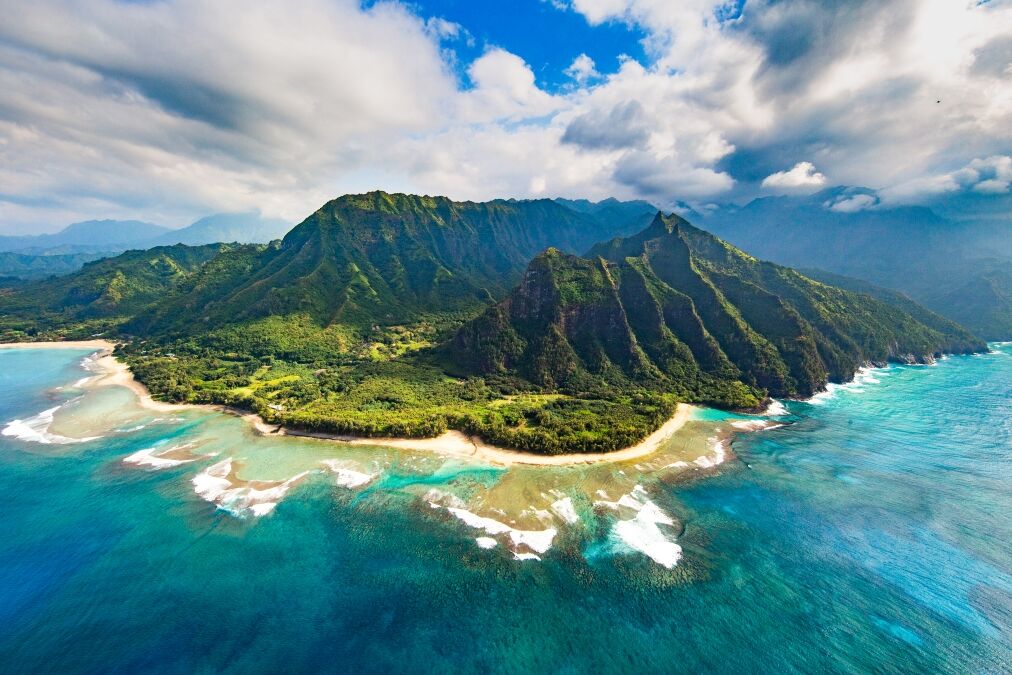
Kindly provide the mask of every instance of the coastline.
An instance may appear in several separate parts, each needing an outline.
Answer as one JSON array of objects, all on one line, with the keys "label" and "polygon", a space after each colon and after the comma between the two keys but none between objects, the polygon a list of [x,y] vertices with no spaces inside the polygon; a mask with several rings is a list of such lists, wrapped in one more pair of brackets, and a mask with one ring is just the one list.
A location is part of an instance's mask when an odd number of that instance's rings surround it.
[{"label": "coastline", "polygon": [[679,403],[673,416],[660,427],[635,445],[611,452],[550,455],[541,455],[495,446],[458,431],[451,430],[433,438],[384,438],[362,437],[301,431],[267,423],[256,413],[221,405],[159,402],[153,399],[145,386],[134,378],[127,365],[117,360],[112,354],[115,344],[107,340],[4,343],[0,348],[46,348],[95,349],[94,363],[102,370],[82,386],[86,388],[121,386],[129,389],[137,396],[141,407],[160,412],[169,412],[183,408],[195,408],[235,415],[244,420],[260,435],[311,438],[348,445],[373,445],[411,451],[430,452],[450,457],[479,460],[495,465],[568,466],[623,462],[641,459],[652,454],[666,441],[685,425],[697,407],[689,404]]},{"label": "coastline", "polygon": [[242,416],[262,435],[286,435],[296,437],[312,438],[351,445],[367,445],[389,447],[403,450],[433,452],[447,456],[480,460],[497,465],[566,466],[622,462],[641,459],[653,453],[688,421],[696,407],[685,403],[679,403],[674,414],[659,428],[635,445],[605,453],[581,453],[550,455],[540,455],[491,445],[476,437],[454,430],[449,430],[438,436],[429,438],[406,438],[358,437],[302,431],[268,425],[256,413],[247,413]]},{"label": "coastline", "polygon": [[0,343],[0,349],[48,348],[81,349],[92,349],[101,350],[108,349],[110,354],[116,343],[104,339],[92,339],[94,340],[70,341],[50,341],[28,342]]}]

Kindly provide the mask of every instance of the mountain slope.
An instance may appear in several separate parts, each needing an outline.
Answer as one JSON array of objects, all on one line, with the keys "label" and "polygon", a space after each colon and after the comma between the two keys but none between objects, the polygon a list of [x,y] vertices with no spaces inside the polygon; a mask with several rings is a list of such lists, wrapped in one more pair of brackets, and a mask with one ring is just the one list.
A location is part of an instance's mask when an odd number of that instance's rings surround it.
[{"label": "mountain slope", "polygon": [[613,233],[609,227],[549,200],[523,201],[457,202],[441,197],[428,197],[374,192],[361,195],[348,195],[329,202],[286,235],[280,246],[269,248],[229,282],[216,284],[212,293],[196,287],[176,300],[171,308],[150,324],[166,331],[175,317],[198,313],[208,327],[276,315],[307,315],[320,325],[340,323],[364,325],[402,322],[430,312],[473,311],[513,284],[531,257],[550,245],[576,252]]},{"label": "mountain slope", "polygon": [[904,293],[872,284],[866,281],[813,268],[802,268],[798,271],[809,278],[831,286],[871,296],[887,304],[895,306],[909,314],[918,321],[931,328],[944,334],[957,335],[966,333],[966,329],[959,323],[944,317],[917,303]]},{"label": "mountain slope", "polygon": [[988,339],[1012,339],[1012,280],[1006,270],[1012,267],[1012,221],[997,218],[984,222],[945,219],[926,207],[887,207],[880,205],[855,211],[847,210],[846,205],[859,198],[873,203],[876,198],[871,191],[849,188],[836,188],[806,197],[771,197],[754,200],[743,208],[723,207],[696,220],[699,225],[760,257],[795,267],[817,268],[902,291],[916,301]]},{"label": "mountain slope", "polygon": [[642,439],[671,416],[680,400],[755,409],[769,396],[808,396],[832,381],[847,380],[865,361],[927,360],[939,352],[984,349],[984,345],[958,327],[921,310],[919,322],[908,308],[815,282],[789,269],[758,261],[675,216],[657,215],[646,230],[594,245],[611,227],[552,201],[453,202],[444,198],[368,193],[334,199],[279,241],[266,245],[175,246],[136,251],[92,263],[66,277],[0,287],[0,340],[51,339],[108,335],[124,340],[118,352],[155,396],[171,401],[227,404],[253,410],[269,422],[317,431],[370,436],[431,436],[454,428],[502,445],[543,453],[612,451]]},{"label": "mountain slope", "polygon": [[127,252],[117,256],[88,263],[75,274],[23,284],[0,291],[0,323],[5,339],[15,339],[18,333],[32,333],[51,330],[74,331],[77,324],[116,327],[121,322],[163,300],[183,280],[227,248],[217,244],[200,247],[174,246]]},{"label": "mountain slope", "polygon": [[68,274],[78,270],[86,263],[113,255],[113,252],[77,253],[40,255],[11,252],[0,252],[0,276],[16,277],[22,279],[43,279],[51,276]]},{"label": "mountain slope", "polygon": [[922,324],[906,312],[875,299],[817,283],[789,269],[758,261],[676,217],[658,215],[648,228],[637,235],[594,246],[584,259],[551,249],[532,261],[519,286],[505,299],[459,330],[453,341],[453,353],[474,372],[486,374],[513,372],[542,387],[572,392],[644,385],[678,393],[691,399],[752,408],[768,393],[774,396],[811,396],[828,382],[848,380],[862,363],[892,360],[922,361],[944,351],[965,352],[986,347],[958,326],[948,325],[945,333]]}]

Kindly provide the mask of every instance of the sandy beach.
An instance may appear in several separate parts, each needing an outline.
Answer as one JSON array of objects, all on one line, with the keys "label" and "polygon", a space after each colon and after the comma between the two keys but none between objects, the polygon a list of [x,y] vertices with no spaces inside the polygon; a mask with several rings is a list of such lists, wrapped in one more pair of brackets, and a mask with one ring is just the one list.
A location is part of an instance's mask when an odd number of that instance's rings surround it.
[{"label": "sandy beach", "polygon": [[7,343],[0,343],[0,349],[46,348],[86,349],[107,350],[111,353],[112,349],[115,347],[115,343],[101,339],[93,339],[95,340],[77,341],[49,341],[29,342]]},{"label": "sandy beach", "polygon": [[261,433],[268,435],[288,435],[314,438],[354,445],[368,445],[390,447],[406,450],[432,452],[455,457],[477,459],[493,464],[507,466],[515,465],[558,466],[622,462],[637,460],[652,454],[690,419],[695,406],[679,404],[674,415],[658,429],[635,445],[611,452],[550,455],[539,455],[490,445],[478,438],[453,430],[431,438],[368,438],[305,432],[268,425],[256,414],[248,414],[244,416]]},{"label": "sandy beach", "polygon": [[165,412],[186,408],[201,408],[240,416],[259,433],[266,436],[294,436],[312,438],[349,445],[365,445],[389,447],[409,451],[431,452],[452,457],[474,459],[501,466],[521,465],[544,466],[560,466],[623,462],[641,459],[653,453],[689,420],[695,407],[687,404],[679,404],[673,416],[659,428],[637,444],[612,452],[551,455],[539,455],[490,445],[478,438],[453,430],[431,438],[387,438],[357,437],[301,431],[267,423],[257,414],[225,406],[167,403],[154,400],[145,386],[136,380],[127,366],[112,355],[115,344],[106,340],[89,340],[85,341],[4,343],[0,348],[52,348],[95,349],[94,363],[102,371],[83,385],[87,388],[118,386],[126,387],[135,393],[141,406],[156,411]]}]

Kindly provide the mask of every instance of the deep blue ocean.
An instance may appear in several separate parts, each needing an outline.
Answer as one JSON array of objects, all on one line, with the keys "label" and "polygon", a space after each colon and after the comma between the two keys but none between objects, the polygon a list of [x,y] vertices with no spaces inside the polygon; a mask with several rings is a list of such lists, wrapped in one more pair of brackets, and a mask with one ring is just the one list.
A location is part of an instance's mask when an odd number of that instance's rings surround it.
[{"label": "deep blue ocean", "polygon": [[[406,482],[440,484],[465,478],[480,489],[504,480],[508,470],[440,469],[426,478],[391,473],[366,491],[339,490],[321,476],[304,480],[264,518],[239,518],[195,495],[191,478],[208,464],[189,463],[153,472],[126,466],[122,459],[138,450],[201,435],[229,439],[241,421],[211,412],[125,428],[84,443],[43,443],[0,435],[0,673],[617,672],[901,672],[1012,673],[1012,345],[996,345],[992,354],[945,359],[933,367],[890,367],[810,403],[789,402],[788,426],[735,437],[732,458],[713,475],[653,483],[650,498],[679,521],[682,559],[669,571],[640,554],[601,555],[601,529],[589,524],[583,534],[562,536],[540,561],[517,561],[500,548],[483,551],[465,525],[435,514],[417,495],[399,488]],[[0,425],[30,418],[81,395],[73,389],[53,390],[83,377],[80,351],[35,349],[0,351]],[[123,388],[102,404],[81,415],[105,416],[130,394]]]}]

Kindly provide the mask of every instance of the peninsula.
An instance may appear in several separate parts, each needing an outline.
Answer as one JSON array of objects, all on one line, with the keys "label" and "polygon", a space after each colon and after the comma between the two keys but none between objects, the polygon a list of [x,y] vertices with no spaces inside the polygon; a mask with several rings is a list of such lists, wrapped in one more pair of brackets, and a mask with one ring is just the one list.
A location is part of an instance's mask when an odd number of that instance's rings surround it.
[{"label": "peninsula", "polygon": [[117,343],[116,355],[159,402],[224,405],[257,414],[265,424],[296,432],[425,444],[436,437],[473,453],[510,449],[541,456],[584,455],[589,461],[609,452],[634,453],[666,436],[691,404],[757,411],[772,397],[808,397],[832,382],[847,382],[862,365],[891,361],[928,362],[942,354],[984,351],[986,345],[961,327],[907,301],[895,303],[817,282],[791,269],[758,260],[672,214],[655,213],[638,205],[602,216],[551,200],[456,202],[443,198],[373,192],[333,199],[278,241],[265,245],[163,246],[90,263],[77,273],[5,288],[0,298],[0,339],[10,342],[104,338]]}]

